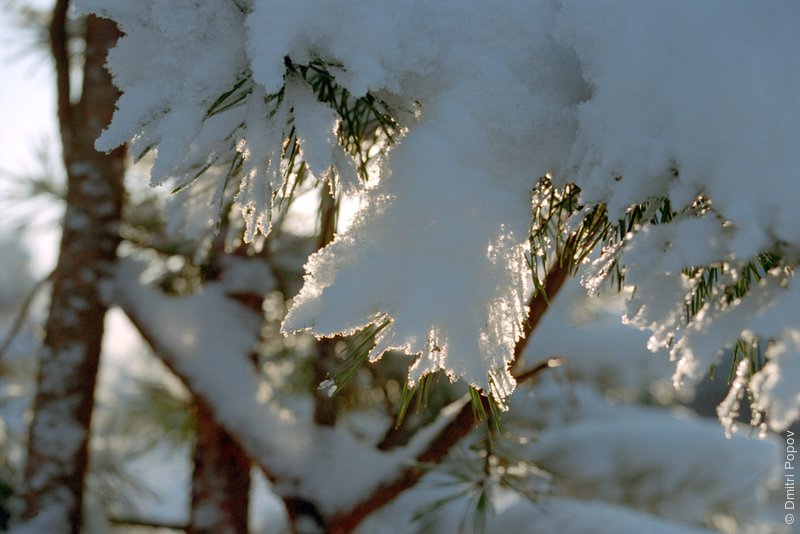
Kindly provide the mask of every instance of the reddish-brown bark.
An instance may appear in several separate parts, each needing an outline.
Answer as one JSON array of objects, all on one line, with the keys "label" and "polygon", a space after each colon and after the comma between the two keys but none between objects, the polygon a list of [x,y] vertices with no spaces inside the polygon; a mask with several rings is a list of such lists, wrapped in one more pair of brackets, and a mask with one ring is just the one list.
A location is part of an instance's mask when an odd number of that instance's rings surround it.
[{"label": "reddish-brown bark", "polygon": [[250,460],[234,437],[218,424],[204,401],[196,399],[196,440],[194,454],[194,470],[192,480],[192,496],[190,522],[187,534],[248,534],[248,515],[250,488]]},{"label": "reddish-brown bark", "polygon": [[125,151],[121,148],[107,155],[94,151],[94,141],[111,119],[118,93],[104,67],[108,49],[114,45],[120,34],[112,21],[91,17],[86,20],[86,47],[81,97],[77,104],[70,102],[69,65],[65,24],[68,1],[60,0],[56,3],[51,30],[51,43],[57,71],[58,113],[67,179],[66,210],[58,262],[53,278],[52,297],[39,369],[25,475],[26,519],[44,513],[63,518],[61,524],[48,525],[49,532],[78,533],[80,527],[84,480],[88,462],[87,448],[105,314],[108,308],[103,290],[109,282],[114,268],[122,203]]}]

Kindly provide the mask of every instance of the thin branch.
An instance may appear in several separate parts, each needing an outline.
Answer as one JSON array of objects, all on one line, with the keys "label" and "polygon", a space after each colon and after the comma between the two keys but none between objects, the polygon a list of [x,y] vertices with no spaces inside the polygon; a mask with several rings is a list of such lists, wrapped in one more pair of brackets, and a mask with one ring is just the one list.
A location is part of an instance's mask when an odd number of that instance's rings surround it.
[{"label": "thin branch", "polygon": [[[201,402],[211,408],[210,414],[220,426],[226,429],[232,439],[241,449],[253,464],[259,467],[269,481],[275,484],[281,482],[281,478],[265,462],[262,456],[255,449],[256,444],[245,436],[240,435],[236,428],[221,418],[213,409],[214,405],[209,398],[196,389],[192,380],[178,369],[170,355],[170,349],[160,342],[155,334],[142,319],[134,306],[130,306],[124,299],[119,299],[116,303],[126,315],[153,352],[175,376],[179,378],[189,391],[196,402]],[[323,516],[317,509],[315,503],[302,497],[290,495],[282,495],[289,516],[305,515],[318,521]]]},{"label": "thin branch", "polygon": [[[416,485],[432,465],[439,463],[449,454],[450,450],[473,430],[477,421],[476,412],[468,399],[464,399],[461,409],[431,440],[423,451],[413,459],[413,463],[401,469],[396,478],[378,486],[367,498],[349,510],[325,519],[327,532],[336,534],[350,532],[370,514],[386,505],[405,491]],[[526,347],[530,336],[540,322],[552,299],[558,292],[570,274],[570,262],[563,258],[574,253],[574,239],[568,239],[561,250],[561,260],[552,265],[543,283],[544,290],[536,292],[529,301],[529,309],[524,331],[525,337],[519,339],[514,351],[516,364]],[[519,382],[530,380],[542,372],[559,364],[560,360],[556,358],[551,358],[515,375]],[[119,303],[157,354],[163,349],[149,333],[147,328],[136,316],[135,311]],[[257,456],[250,454],[252,458],[272,481],[276,481],[275,477],[267,466],[260,462]],[[162,358],[170,369],[188,385],[191,391],[191,384],[174,366],[170,365],[170,358]],[[492,410],[487,398],[481,397],[485,414]],[[204,398],[193,390],[195,397]],[[242,445],[248,446],[237,438]]]},{"label": "thin branch", "polygon": [[554,264],[550,268],[544,282],[542,291],[535,292],[528,304],[528,314],[523,326],[523,335],[516,343],[511,367],[512,371],[521,363],[523,355],[533,332],[537,327],[549,306],[551,299],[555,297],[570,275],[572,264],[569,259],[574,255],[576,246],[576,238],[573,234],[567,241],[561,253]]},{"label": "thin branch", "polygon": [[132,527],[139,527],[155,529],[167,529],[181,531],[185,532],[188,528],[187,523],[177,522],[160,521],[154,520],[123,516],[113,516],[108,519],[110,523],[117,526]]},{"label": "thin branch", "polygon": [[67,13],[69,6],[69,0],[57,0],[54,7],[50,27],[50,46],[56,73],[57,105],[57,115],[66,159],[71,153],[72,140],[74,135],[73,120],[73,106],[71,100],[69,38],[67,30]]},{"label": "thin branch", "polygon": [[[119,299],[115,304],[123,311],[139,334],[159,360],[177,377],[178,377],[196,401],[202,402],[209,406],[214,406],[207,397],[195,389],[191,380],[174,365],[169,349],[159,342],[155,335],[141,318],[134,307]],[[268,467],[258,460],[258,455],[250,454],[246,443],[238,437],[234,429],[218,418],[219,423],[226,428],[251,459],[259,466],[270,481],[274,482],[278,479]]]},{"label": "thin branch", "polygon": [[535,365],[530,369],[515,375],[515,379],[520,383],[527,382],[545,370],[551,368],[562,367],[566,362],[566,358],[562,357],[552,357],[544,360]]},{"label": "thin branch", "polygon": [[[450,449],[473,429],[475,422],[475,416],[470,402],[465,400],[464,405],[454,419],[432,440],[428,446],[416,459],[415,463],[403,469],[397,478],[376,488],[367,498],[345,513],[338,514],[329,520],[327,534],[342,534],[350,532],[368,515],[386,505],[408,489],[416,485],[427,471],[423,465],[438,463],[449,453]],[[482,401],[488,403],[486,399],[482,397]]]},{"label": "thin branch", "polygon": [[[376,446],[377,450],[388,451],[398,446],[408,431],[409,422],[412,418],[408,415],[416,408],[418,396],[414,394],[409,401],[405,411],[406,416],[398,419],[400,420],[395,424],[390,426]],[[422,385],[417,386],[422,388]]]},{"label": "thin branch", "polygon": [[[548,367],[558,367],[562,361],[551,358],[540,363],[529,370],[518,374],[514,371],[522,362],[522,357],[533,332],[538,325],[549,306],[551,298],[555,297],[571,273],[572,264],[569,260],[575,253],[578,236],[574,235],[567,240],[557,261],[549,270],[541,290],[533,294],[528,304],[528,314],[523,324],[523,336],[516,342],[513,359],[510,366],[517,382],[524,382]],[[389,450],[397,438],[402,429],[399,425],[391,428],[381,441],[378,448],[382,450]]]},{"label": "thin branch", "polygon": [[0,360],[2,360],[13,341],[21,329],[24,323],[29,311],[35,297],[45,284],[51,281],[54,273],[52,272],[37,282],[26,297],[9,331],[0,345]]},{"label": "thin branch", "polygon": [[[408,489],[416,485],[426,472],[422,466],[441,462],[454,446],[471,432],[477,422],[475,412],[470,402],[466,402],[460,411],[451,422],[443,428],[416,459],[416,463],[403,469],[395,479],[379,486],[371,495],[348,511],[336,515],[329,520],[327,533],[332,534],[343,534],[351,531],[370,514],[386,505]],[[559,258],[548,272],[543,285],[544,291],[538,291],[530,299],[527,319],[524,328],[524,336],[516,342],[512,367],[518,364],[532,334],[540,322],[552,299],[562,287],[570,273],[570,262],[566,259],[574,253],[575,239],[571,238],[566,242]],[[562,361],[557,358],[550,358],[527,370],[514,375],[518,382],[530,380],[547,369],[558,366]],[[481,397],[485,413],[489,413],[491,409],[488,399]]]}]

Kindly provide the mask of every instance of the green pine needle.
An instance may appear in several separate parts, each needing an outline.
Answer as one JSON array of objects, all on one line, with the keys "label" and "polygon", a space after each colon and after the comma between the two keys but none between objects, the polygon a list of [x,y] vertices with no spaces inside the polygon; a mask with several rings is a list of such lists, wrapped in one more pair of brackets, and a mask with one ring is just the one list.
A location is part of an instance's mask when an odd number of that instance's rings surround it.
[{"label": "green pine needle", "polygon": [[332,395],[338,394],[355,376],[359,370],[368,360],[371,352],[375,345],[376,338],[390,323],[389,319],[384,319],[381,323],[368,326],[351,338],[348,343],[347,356],[345,360],[338,370],[328,380],[333,381]]},{"label": "green pine needle", "polygon": [[401,393],[397,416],[396,415],[395,426],[399,427],[403,423],[412,404],[414,404],[418,411],[427,405],[428,399],[433,377],[433,374],[426,374],[416,384],[411,385],[407,377],[405,381]]},{"label": "green pine needle", "polygon": [[250,73],[245,73],[231,88],[220,95],[209,107],[203,120],[205,120],[217,114],[221,113],[230,109],[242,102],[252,93],[253,86]]},{"label": "green pine needle", "polygon": [[484,396],[481,391],[473,386],[469,386],[469,392],[470,400],[475,420],[486,424],[487,432],[487,439],[491,440],[492,433],[502,435],[503,432],[501,420],[501,411],[499,406],[492,396]]}]

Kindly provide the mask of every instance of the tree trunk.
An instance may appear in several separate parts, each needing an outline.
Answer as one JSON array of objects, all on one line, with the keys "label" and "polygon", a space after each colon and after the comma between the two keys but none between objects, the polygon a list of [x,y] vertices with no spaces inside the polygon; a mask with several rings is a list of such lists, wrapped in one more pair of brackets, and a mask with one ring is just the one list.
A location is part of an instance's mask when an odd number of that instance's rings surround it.
[{"label": "tree trunk", "polygon": [[[330,397],[327,392],[316,387],[329,377],[330,373],[335,370],[337,363],[335,351],[336,341],[330,338],[317,339],[317,353],[313,362],[314,380],[312,387],[312,393],[314,400],[314,420],[316,424],[330,427],[336,425],[337,413],[337,404],[336,399]],[[338,201],[333,197],[330,185],[326,181],[322,188],[319,212],[320,220],[320,226],[317,244],[317,249],[322,249],[333,241],[335,234],[336,219],[338,212]]]},{"label": "tree trunk", "polygon": [[202,400],[197,399],[197,427],[192,484],[192,494],[189,534],[247,534],[250,481],[250,461],[236,440],[217,423],[209,409]]},{"label": "tree trunk", "polygon": [[54,275],[50,309],[40,363],[25,475],[26,508],[23,513],[23,519],[34,519],[41,532],[78,534],[80,528],[84,481],[88,463],[88,445],[95,386],[107,307],[104,291],[111,282],[119,239],[118,231],[123,200],[124,148],[105,155],[94,151],[94,141],[111,119],[118,93],[104,67],[107,52],[120,35],[113,22],[90,16],[86,22],[86,46],[81,99],[75,106],[70,102],[68,43],[65,28],[67,1],[60,0],[56,3],[51,30],[51,43],[57,70],[59,117],[67,179],[66,210],[58,262]]}]

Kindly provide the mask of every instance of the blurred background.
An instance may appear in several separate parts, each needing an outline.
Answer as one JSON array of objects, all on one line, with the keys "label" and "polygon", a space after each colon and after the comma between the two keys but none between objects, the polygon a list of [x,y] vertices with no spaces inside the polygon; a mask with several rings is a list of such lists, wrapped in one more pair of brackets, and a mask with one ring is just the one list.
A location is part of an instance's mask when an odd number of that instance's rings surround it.
[{"label": "blurred background", "polygon": [[[361,526],[362,532],[454,532],[478,526],[488,531],[582,532],[568,517],[590,517],[593,524],[607,520],[611,532],[633,532],[644,525],[653,532],[791,532],[783,525],[781,473],[783,439],[743,428],[728,440],[714,411],[725,395],[731,362],[721,363],[715,380],[707,380],[694,391],[675,392],[671,384],[671,365],[664,355],[645,351],[646,335],[620,325],[621,298],[616,294],[589,301],[575,283],[561,293],[531,342],[525,360],[532,363],[554,357],[567,363],[516,393],[504,424],[508,440],[490,452],[480,434],[469,439],[423,484],[372,516]],[[189,298],[217,284],[241,302],[255,298],[258,347],[252,357],[266,405],[271,402],[322,425],[336,426],[379,448],[392,449],[435,418],[439,410],[465,392],[463,385],[434,380],[427,407],[411,414],[406,436],[391,430],[403,396],[407,359],[393,354],[377,365],[356,369],[350,388],[333,401],[322,400],[315,385],[344,365],[365,341],[340,339],[326,347],[307,336],[284,338],[276,333],[288,303],[301,285],[304,256],[326,242],[326,216],[341,230],[358,199],[338,199],[335,212],[324,206],[322,186],[312,180],[300,184],[292,208],[287,208],[269,242],[245,248],[235,236],[242,224],[233,217],[224,223],[221,244],[192,194],[177,197],[147,187],[147,157],[128,168],[120,256],[138,261],[143,279],[162,296]],[[55,79],[47,32],[53,2],[3,0],[0,18],[0,228],[0,494],[2,526],[23,507],[15,498],[24,470],[37,364],[49,307],[49,274],[55,269],[62,226],[66,182],[56,115]],[[144,340],[126,313],[113,306],[107,315],[95,404],[83,528],[87,532],[185,532],[193,528],[201,410],[189,389],[152,350],[159,338]],[[275,494],[261,470],[246,461],[250,532],[315,531],[320,526],[298,520],[303,511]],[[485,476],[497,483],[490,518],[464,523],[465,515],[481,516],[473,493],[458,488],[484,488]],[[270,284],[240,286],[225,278],[225,272],[254,273]],[[75,36],[70,42],[78,85],[82,40]],[[166,206],[181,205],[179,223],[164,215]],[[81,32],[79,19],[70,19],[76,36]],[[208,251],[217,248],[225,251],[210,261]]]}]

